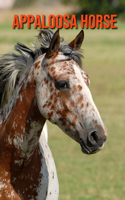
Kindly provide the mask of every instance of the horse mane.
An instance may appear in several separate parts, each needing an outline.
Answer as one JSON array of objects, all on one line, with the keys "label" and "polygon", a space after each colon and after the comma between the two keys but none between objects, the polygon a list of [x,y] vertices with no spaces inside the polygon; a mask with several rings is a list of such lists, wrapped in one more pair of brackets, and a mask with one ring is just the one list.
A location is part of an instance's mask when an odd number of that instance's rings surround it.
[{"label": "horse mane", "polygon": [[[40,30],[38,37],[37,35],[38,41],[38,45],[34,43],[32,44],[33,46],[33,50],[21,43],[17,43],[14,47],[16,53],[8,53],[3,55],[0,59],[0,108],[2,108],[7,104],[11,97],[17,85],[20,81],[20,79],[21,75],[25,72],[27,67],[30,65],[30,68],[32,65],[39,56],[47,52],[48,49],[51,41],[54,34],[55,33],[50,30]],[[81,68],[81,60],[82,54],[77,51],[73,49],[67,44],[62,44],[62,42],[59,47],[59,51],[61,52],[69,58],[75,60],[79,65]],[[61,43],[63,40],[61,37]]]}]

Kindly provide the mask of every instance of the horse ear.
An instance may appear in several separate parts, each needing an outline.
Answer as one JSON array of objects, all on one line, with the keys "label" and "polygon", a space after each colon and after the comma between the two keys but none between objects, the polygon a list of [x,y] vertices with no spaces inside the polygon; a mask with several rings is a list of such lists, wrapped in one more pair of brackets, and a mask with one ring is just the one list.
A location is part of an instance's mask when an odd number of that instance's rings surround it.
[{"label": "horse ear", "polygon": [[76,50],[79,50],[82,44],[84,37],[84,32],[82,29],[79,34],[75,37],[75,39],[70,42],[69,45],[71,47]]},{"label": "horse ear", "polygon": [[59,28],[54,34],[49,47],[46,53],[45,58],[49,58],[57,54],[60,43]]}]

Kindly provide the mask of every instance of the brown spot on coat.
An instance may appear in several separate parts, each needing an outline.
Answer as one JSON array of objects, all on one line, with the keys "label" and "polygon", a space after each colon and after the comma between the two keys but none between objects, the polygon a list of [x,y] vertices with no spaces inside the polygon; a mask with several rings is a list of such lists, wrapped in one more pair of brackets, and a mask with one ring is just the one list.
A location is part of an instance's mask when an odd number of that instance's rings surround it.
[{"label": "brown spot on coat", "polygon": [[55,110],[55,106],[53,104],[51,107],[51,110]]},{"label": "brown spot on coat", "polygon": [[49,113],[48,114],[49,119],[51,119],[52,115],[53,115],[53,111],[52,111]]},{"label": "brown spot on coat", "polygon": [[82,86],[78,85],[78,90],[81,91],[82,90]]},{"label": "brown spot on coat", "polygon": [[40,61],[39,61],[35,64],[35,68],[38,68],[39,70],[40,67],[39,63],[40,65]]},{"label": "brown spot on coat", "polygon": [[50,87],[52,87],[52,80],[50,83]]},{"label": "brown spot on coat", "polygon": [[89,103],[87,102],[86,106],[89,107]]},{"label": "brown spot on coat", "polygon": [[84,106],[84,103],[82,103],[80,107],[81,110]]},{"label": "brown spot on coat", "polygon": [[75,84],[73,87],[73,94],[77,92],[77,86]]},{"label": "brown spot on coat", "polygon": [[53,65],[50,69],[51,73],[52,72],[56,69],[55,68]]},{"label": "brown spot on coat", "polygon": [[73,126],[76,126],[76,123],[77,117],[75,116],[72,122]]},{"label": "brown spot on coat", "polygon": [[54,95],[53,94],[50,96],[50,100],[53,100]]},{"label": "brown spot on coat", "polygon": [[48,84],[48,81],[45,77],[44,83],[45,81],[45,84]]},{"label": "brown spot on coat", "polygon": [[50,92],[53,92],[54,89],[52,88],[51,87]]},{"label": "brown spot on coat", "polygon": [[81,94],[77,99],[77,104],[81,103],[83,99],[83,96]]}]

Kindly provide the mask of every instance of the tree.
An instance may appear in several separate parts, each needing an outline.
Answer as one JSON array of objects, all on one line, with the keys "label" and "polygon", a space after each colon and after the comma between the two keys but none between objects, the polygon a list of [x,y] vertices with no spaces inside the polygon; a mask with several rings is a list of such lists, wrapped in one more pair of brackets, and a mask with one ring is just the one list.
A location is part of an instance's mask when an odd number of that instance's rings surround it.
[{"label": "tree", "polygon": [[62,2],[66,4],[68,3],[72,3],[72,2],[77,5],[79,6],[80,10],[78,14],[77,14],[78,16],[82,14],[95,14],[93,15],[100,14],[104,15],[107,14],[115,14],[124,13],[125,11],[125,0],[73,0],[75,1],[69,0],[62,0]]}]

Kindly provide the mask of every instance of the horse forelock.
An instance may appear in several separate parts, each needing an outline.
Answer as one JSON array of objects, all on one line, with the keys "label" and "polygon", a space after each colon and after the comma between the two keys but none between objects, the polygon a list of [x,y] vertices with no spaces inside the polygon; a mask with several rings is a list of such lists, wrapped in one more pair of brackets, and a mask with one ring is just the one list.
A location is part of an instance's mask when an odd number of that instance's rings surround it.
[{"label": "horse forelock", "polygon": [[[82,64],[81,59],[83,56],[81,53],[70,47],[71,46],[67,44],[63,44],[62,42],[65,40],[62,38],[61,37],[61,44],[60,45],[58,50],[61,52],[70,59],[72,59],[78,63],[81,68]],[[42,49],[42,52],[45,53],[46,53],[49,47],[51,41],[54,34],[55,33],[50,30],[40,30],[40,32],[38,36],[37,35],[39,43]]]}]

